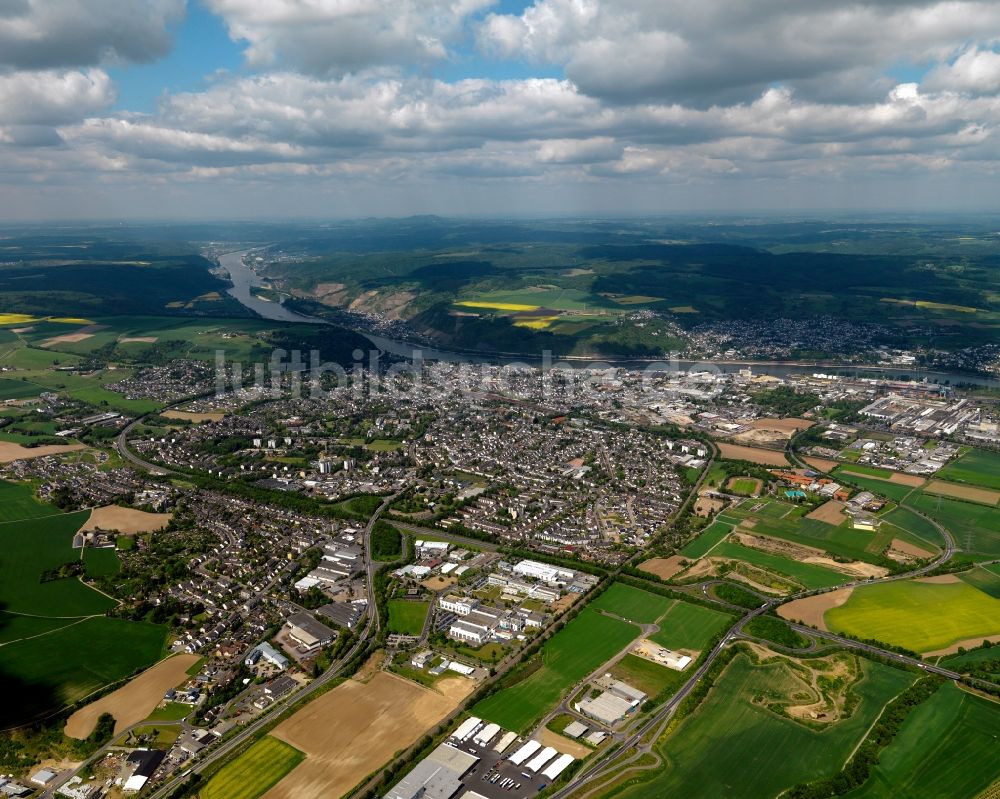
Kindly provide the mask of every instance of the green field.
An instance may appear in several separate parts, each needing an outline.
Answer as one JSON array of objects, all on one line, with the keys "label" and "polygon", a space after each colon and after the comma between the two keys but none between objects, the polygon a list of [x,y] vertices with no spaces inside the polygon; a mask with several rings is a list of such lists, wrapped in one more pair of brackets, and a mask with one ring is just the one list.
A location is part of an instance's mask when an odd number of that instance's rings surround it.
[{"label": "green field", "polygon": [[42,502],[35,498],[33,486],[21,483],[13,483],[0,480],[0,524],[7,522],[41,517],[61,513],[59,509]]},{"label": "green field", "polygon": [[996,599],[1000,599],[1000,564],[993,564],[988,566],[979,566],[958,575],[961,580]]},{"label": "green field", "polygon": [[33,639],[12,643],[0,648],[0,674],[8,688],[8,696],[0,711],[0,723],[26,720],[41,713],[76,701],[104,686],[122,679],[151,664],[161,657],[167,632],[164,626],[95,616]]},{"label": "green field", "polygon": [[420,636],[430,607],[430,602],[403,600],[390,600],[388,604],[389,608],[388,632],[394,633]]},{"label": "green field", "polygon": [[542,647],[541,665],[522,680],[480,701],[472,710],[474,714],[499,724],[509,730],[525,732],[549,709],[556,704],[567,690],[623,649],[639,635],[638,627],[586,608]]},{"label": "green field", "polygon": [[803,563],[781,556],[765,552],[731,542],[722,542],[712,552],[712,556],[741,560],[777,574],[787,576],[797,581],[805,588],[813,588],[830,587],[848,582],[850,578],[834,570],[812,564]]},{"label": "green field", "polygon": [[721,521],[717,519],[703,531],[696,539],[685,546],[680,552],[685,558],[696,559],[704,556],[711,550],[731,532],[734,525]]},{"label": "green field", "polygon": [[1000,490],[1000,454],[982,450],[972,450],[944,467],[934,476],[947,480],[975,485]]},{"label": "green field", "polygon": [[863,638],[872,638],[919,652],[928,652],[942,649],[962,640],[1000,634],[1000,601],[964,582],[932,583],[904,580],[862,586],[855,589],[845,604],[827,611],[824,618],[830,629]]},{"label": "green field", "polygon": [[905,531],[913,544],[922,545],[928,544],[937,549],[942,548],[945,542],[941,534],[935,526],[927,519],[905,507],[898,507],[881,516],[884,520]]},{"label": "green field", "polygon": [[678,601],[659,622],[660,631],[650,636],[653,641],[672,650],[686,650],[701,651],[720,633],[734,622],[734,617],[726,613],[700,605]]},{"label": "green field", "polygon": [[833,472],[840,482],[846,483],[872,492],[898,502],[917,489],[900,483],[894,483],[887,480],[881,480],[873,478],[859,477],[852,474],[845,474],[844,470],[857,471],[856,467],[853,465],[848,467],[837,467]]},{"label": "green field", "polygon": [[997,757],[997,742],[1000,737],[1000,704],[965,692],[952,683],[945,683],[933,696],[911,712],[896,737],[882,753],[878,765],[865,785],[845,795],[854,799],[937,799],[943,797],[958,799],[972,799],[1000,776],[1000,761]]},{"label": "green field", "polygon": [[688,678],[687,672],[677,671],[633,654],[629,654],[624,657],[611,669],[611,673],[616,677],[641,690],[651,699],[668,690],[670,694],[675,693],[684,683]]},{"label": "green field", "polygon": [[606,611],[633,623],[652,623],[661,617],[673,603],[671,599],[616,582],[590,604],[590,607]]},{"label": "green field", "polygon": [[911,498],[910,503],[913,507],[939,523],[952,533],[959,548],[973,554],[996,558],[1000,556],[1000,510],[982,505],[920,493]]},{"label": "green field", "polygon": [[745,496],[751,496],[757,491],[758,483],[757,479],[747,478],[734,478],[727,487],[727,491],[734,494]]},{"label": "green field", "polygon": [[305,757],[304,753],[278,739],[268,736],[259,740],[237,758],[221,768],[197,794],[200,799],[257,799],[295,768]]},{"label": "green field", "polygon": [[44,389],[30,382],[19,380],[15,380],[8,378],[0,378],[0,401],[12,399],[21,399],[38,396]]},{"label": "green field", "polygon": [[185,718],[193,712],[192,706],[188,704],[177,702],[165,702],[162,707],[158,707],[149,715],[147,720],[152,722],[173,721],[178,721]]},{"label": "green field", "polygon": [[79,551],[71,548],[72,537],[89,516],[89,511],[75,512],[0,524],[0,604],[5,610],[43,616],[83,616],[103,613],[114,605],[113,601],[74,578],[67,578],[40,583],[42,573],[79,559]]},{"label": "green field", "polygon": [[58,619],[18,615],[0,611],[0,646],[11,642],[46,634],[65,627],[78,621],[73,619]]},{"label": "green field", "polygon": [[776,796],[794,784],[832,775],[840,769],[885,704],[914,679],[905,672],[863,660],[864,678],[852,688],[860,700],[852,715],[819,732],[775,713],[752,701],[756,697],[786,696],[800,684],[784,661],[772,661],[756,666],[739,654],[727,668],[698,709],[668,737],[659,741],[656,749],[665,762],[647,781],[630,786],[616,795],[630,798],[657,799],[664,797],[725,797],[729,799],[758,799]]},{"label": "green field", "polygon": [[85,568],[85,575],[89,578],[110,577],[119,573],[121,566],[118,556],[114,548],[86,548],[83,553]]}]

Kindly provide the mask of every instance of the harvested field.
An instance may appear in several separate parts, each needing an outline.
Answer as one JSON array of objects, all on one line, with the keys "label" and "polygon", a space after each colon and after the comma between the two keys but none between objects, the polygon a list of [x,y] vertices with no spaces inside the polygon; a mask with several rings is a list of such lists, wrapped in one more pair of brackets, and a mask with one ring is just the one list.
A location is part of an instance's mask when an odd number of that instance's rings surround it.
[{"label": "harvested field", "polygon": [[912,475],[893,471],[889,477],[880,477],[875,475],[862,473],[850,470],[850,468],[844,468],[840,471],[846,475],[854,477],[893,483],[907,486],[916,487],[922,486],[926,479],[917,475]]},{"label": "harvested field", "polygon": [[368,775],[390,760],[396,752],[409,746],[447,715],[473,690],[475,684],[463,678],[443,679],[436,684],[436,690],[428,689],[386,672],[378,672],[367,684],[349,680],[308,704],[272,731],[273,736],[306,753],[306,759],[264,795],[265,799],[324,799],[342,796]]},{"label": "harvested field", "polygon": [[675,555],[668,558],[654,558],[643,562],[639,565],[639,569],[647,572],[663,579],[669,579],[684,569],[684,564],[685,559],[681,556]]},{"label": "harvested field", "polygon": [[988,641],[994,644],[1000,643],[1000,635],[980,637],[961,640],[945,648],[923,653],[925,658],[949,655],[957,653],[961,647],[967,650],[975,649]]},{"label": "harvested field", "polygon": [[840,562],[828,557],[807,557],[803,562],[826,567],[840,572],[852,577],[866,578],[871,577],[882,578],[888,574],[888,569],[862,561]]},{"label": "harvested field", "polygon": [[82,740],[91,734],[101,713],[110,712],[116,719],[115,734],[119,734],[129,727],[147,718],[163,698],[165,692],[183,682],[187,676],[186,671],[201,659],[197,654],[179,654],[162,661],[143,672],[121,688],[85,706],[71,715],[67,721],[64,730],[67,736]]},{"label": "harvested field", "polygon": [[899,539],[893,539],[890,544],[890,550],[895,551],[908,556],[919,558],[933,557],[936,553]]},{"label": "harvested field", "polygon": [[961,578],[955,574],[943,574],[927,577],[917,578],[914,582],[929,584],[953,584],[962,582]]},{"label": "harvested field", "polygon": [[695,514],[706,518],[724,508],[725,504],[722,500],[714,499],[705,495],[699,495],[696,500],[694,506],[694,510]]},{"label": "harvested field", "polygon": [[119,343],[155,343],[159,338],[155,336],[139,336],[137,337],[123,337],[119,339]]},{"label": "harvested field", "polygon": [[799,621],[804,624],[814,626],[821,630],[828,631],[824,617],[826,612],[832,608],[839,607],[845,604],[849,600],[854,588],[848,587],[800,599],[778,607],[777,611],[779,616],[787,620]]},{"label": "harvested field", "polygon": [[76,333],[72,334],[66,334],[47,339],[41,342],[39,346],[47,348],[62,343],[77,343],[93,337],[93,333]]},{"label": "harvested field", "polygon": [[742,460],[765,465],[782,466],[790,465],[783,452],[776,451],[725,443],[717,443],[722,457],[733,460]]},{"label": "harvested field", "polygon": [[806,515],[805,518],[812,519],[836,526],[837,526],[846,520],[842,510],[846,507],[845,503],[837,500],[830,500]]},{"label": "harvested field", "polygon": [[175,410],[167,410],[160,415],[167,418],[189,421],[193,423],[216,422],[225,418],[226,414],[222,412],[205,412],[201,413]]},{"label": "harvested field", "polygon": [[966,485],[951,483],[939,480],[931,480],[924,489],[925,493],[961,499],[993,506],[1000,502],[1000,491]]},{"label": "harvested field", "polygon": [[124,534],[154,532],[163,529],[172,518],[173,513],[150,513],[135,509],[112,505],[93,509],[87,522],[80,528],[81,533],[99,529],[107,531],[116,531]]},{"label": "harvested field", "polygon": [[543,727],[532,737],[537,740],[544,746],[549,746],[555,749],[561,753],[569,754],[579,759],[587,758],[593,751],[585,745],[550,730],[546,727]]},{"label": "harvested field", "polygon": [[791,433],[806,429],[814,425],[815,421],[793,417],[784,418],[762,417],[750,423],[753,428],[758,429],[774,430]]},{"label": "harvested field", "polygon": [[840,464],[836,461],[815,457],[804,457],[803,460],[809,465],[823,472],[828,472],[835,468]]},{"label": "harvested field", "polygon": [[793,542],[768,536],[748,534],[741,527],[732,536],[732,540],[745,546],[800,561],[810,558],[821,558],[826,554],[824,550]]},{"label": "harvested field", "polygon": [[19,444],[7,442],[0,442],[0,463],[9,463],[17,460],[30,459],[78,451],[85,448],[83,444],[68,444],[46,445],[34,447],[25,447]]}]

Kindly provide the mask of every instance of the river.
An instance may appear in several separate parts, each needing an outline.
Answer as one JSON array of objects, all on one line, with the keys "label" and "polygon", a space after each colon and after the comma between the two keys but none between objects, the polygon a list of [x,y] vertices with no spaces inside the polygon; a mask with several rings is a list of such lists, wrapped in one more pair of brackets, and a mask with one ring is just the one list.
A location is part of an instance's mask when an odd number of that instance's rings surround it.
[{"label": "river", "polygon": [[[822,372],[827,374],[850,375],[888,379],[907,378],[942,383],[964,383],[1000,389],[1000,379],[968,374],[918,370],[899,367],[847,366],[820,363],[809,364],[768,363],[753,361],[699,361],[683,360],[669,362],[672,367],[684,371],[702,367],[730,374],[749,367],[756,373],[783,378],[793,374]],[[219,264],[227,270],[233,285],[228,291],[231,296],[263,318],[274,321],[316,324],[329,324],[325,320],[292,311],[280,303],[264,300],[254,294],[251,288],[262,286],[263,282],[242,258],[251,251],[230,252],[219,257]],[[409,359],[417,349],[425,360],[465,363],[486,363],[539,365],[544,362],[541,356],[490,354],[449,351],[392,339],[358,331],[382,351]],[[630,359],[557,359],[558,363],[581,368],[597,363],[639,370],[647,368],[653,361]],[[669,363],[665,360],[656,363]]]}]

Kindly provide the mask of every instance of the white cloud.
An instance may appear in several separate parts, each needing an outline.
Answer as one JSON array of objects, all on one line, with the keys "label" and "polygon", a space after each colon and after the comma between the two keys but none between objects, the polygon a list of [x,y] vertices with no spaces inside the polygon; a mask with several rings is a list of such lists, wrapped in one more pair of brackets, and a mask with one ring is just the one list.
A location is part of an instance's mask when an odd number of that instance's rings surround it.
[{"label": "white cloud", "polygon": [[973,49],[965,50],[953,63],[939,65],[928,74],[924,81],[925,86],[933,90],[945,89],[972,94],[996,94],[1000,89],[1000,54],[992,50]]},{"label": "white cloud", "polygon": [[0,125],[52,125],[73,121],[87,115],[104,111],[115,99],[114,87],[108,75],[101,69],[92,69],[84,71],[54,71],[0,73]]},{"label": "white cloud", "polygon": [[257,66],[284,65],[318,75],[341,75],[379,66],[405,66],[440,61],[447,58],[450,44],[460,36],[469,16],[492,4],[493,0],[206,0],[208,6],[225,20],[232,39],[247,42],[246,56],[250,64]]},{"label": "white cloud", "polygon": [[1000,4],[975,0],[860,2],[765,0],[744,3],[716,0],[537,0],[521,14],[489,14],[478,31],[482,48],[499,56],[561,66],[584,93],[619,102],[654,99],[704,106],[750,99],[775,82],[793,86],[802,94],[870,100],[885,92],[884,70],[899,61],[918,63],[940,61],[971,40],[995,37],[1000,29]]},{"label": "white cloud", "polygon": [[5,0],[0,6],[0,64],[20,69],[39,69],[86,66],[117,62],[146,62],[165,55],[172,45],[169,26],[183,18],[186,0]]}]

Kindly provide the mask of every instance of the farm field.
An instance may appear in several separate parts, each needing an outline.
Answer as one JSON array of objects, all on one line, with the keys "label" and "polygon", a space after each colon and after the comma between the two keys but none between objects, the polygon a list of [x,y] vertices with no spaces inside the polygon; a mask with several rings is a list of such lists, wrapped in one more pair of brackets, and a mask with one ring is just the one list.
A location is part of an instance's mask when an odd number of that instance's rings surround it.
[{"label": "farm field", "polygon": [[700,605],[678,601],[659,622],[660,630],[649,637],[656,643],[673,650],[701,651],[720,633],[734,622],[734,617],[724,612]]},{"label": "farm field", "polygon": [[266,799],[325,799],[343,796],[365,777],[381,767],[398,751],[411,745],[455,708],[473,690],[473,683],[465,678],[440,679],[433,690],[380,670],[366,683],[350,679],[310,703],[273,729],[272,735],[305,753],[306,758],[294,771],[265,793]]},{"label": "farm field", "polygon": [[803,508],[792,504],[771,499],[767,500],[746,500],[737,507],[726,511],[730,516],[747,520],[751,527],[747,532],[757,535],[769,536],[810,547],[817,548],[841,557],[876,563],[879,555],[888,545],[893,535],[887,531],[874,533],[853,529],[845,525],[834,525],[812,518],[802,518]]},{"label": "farm field", "polygon": [[914,679],[909,673],[862,660],[863,678],[850,688],[860,699],[851,717],[831,723],[825,730],[815,730],[753,702],[756,696],[773,701],[787,700],[803,684],[784,660],[772,659],[756,666],[745,655],[738,655],[723,673],[698,709],[683,721],[670,736],[659,741],[656,747],[665,765],[651,774],[652,778],[624,789],[617,795],[634,799],[659,799],[666,796],[705,796],[754,799],[776,796],[793,785],[836,773],[879,713],[882,707]]},{"label": "farm field", "polygon": [[994,506],[1000,501],[1000,491],[965,484],[953,483],[937,480],[930,480],[922,490],[927,494],[939,495]]},{"label": "farm field", "polygon": [[674,600],[621,583],[615,582],[606,591],[590,603],[590,607],[609,612],[634,623],[652,623],[661,617],[673,604]]},{"label": "farm field", "polygon": [[75,619],[60,619],[18,615],[4,612],[0,612],[0,646],[24,639],[46,634],[70,625],[80,621]]},{"label": "farm field", "polygon": [[115,575],[120,571],[121,565],[117,554],[114,548],[86,548],[83,552],[83,560],[85,567],[85,577],[90,578],[110,577]]},{"label": "farm field", "polygon": [[906,580],[861,586],[855,589],[843,605],[828,609],[824,616],[827,625],[832,631],[844,632],[862,638],[872,638],[919,652],[940,654],[959,643],[975,640],[974,647],[984,637],[1000,635],[1000,601],[952,575],[946,575],[942,578],[928,578],[935,581]]},{"label": "farm field", "polygon": [[132,508],[128,508],[115,505],[110,505],[93,509],[86,523],[81,527],[81,531],[88,531],[98,529],[123,533],[139,533],[152,532],[162,529],[172,520],[173,513],[151,513]]},{"label": "farm field", "polygon": [[996,599],[1000,599],[1000,564],[993,564],[988,566],[978,566],[956,575],[963,581]]},{"label": "farm field", "polygon": [[549,708],[555,705],[567,689],[607,661],[638,637],[639,629],[634,625],[606,616],[586,608],[543,646],[541,653],[541,666],[519,682],[499,691],[477,703],[472,710],[474,714],[499,724],[506,729],[521,732],[527,731]]},{"label": "farm field", "polygon": [[996,558],[1000,556],[1000,510],[968,502],[925,494],[919,494],[910,499],[910,504],[922,513],[934,519],[952,533],[959,548],[973,554]]},{"label": "farm field", "polygon": [[100,714],[110,712],[116,719],[115,733],[119,734],[129,727],[147,718],[161,701],[166,691],[178,685],[187,678],[187,670],[201,659],[197,654],[179,654],[161,661],[113,692],[85,706],[71,715],[67,721],[63,732],[71,738],[84,739],[92,732]]},{"label": "farm field", "polygon": [[255,743],[237,758],[220,769],[196,795],[201,799],[257,799],[303,761],[305,755],[290,745],[271,736],[266,736]]},{"label": "farm field", "polygon": [[732,460],[745,461],[765,465],[788,467],[789,463],[783,452],[726,443],[716,443],[723,458]]},{"label": "farm field", "polygon": [[30,640],[22,640],[2,647],[2,665],[0,669],[8,686],[22,686],[20,690],[12,689],[0,712],[0,723],[27,720],[39,714],[77,701],[96,690],[126,677],[161,658],[167,632],[166,627],[142,622],[133,622],[103,617],[94,617]]},{"label": "farm field", "polygon": [[42,517],[62,512],[58,509],[35,498],[33,486],[21,483],[14,483],[0,480],[0,524],[7,522]]},{"label": "farm field", "polygon": [[904,507],[897,507],[882,516],[883,520],[892,524],[898,529],[905,531],[907,535],[903,540],[912,539],[912,543],[920,545],[926,544],[939,550],[945,543],[941,534],[931,522],[908,508]]},{"label": "farm field", "polygon": [[680,553],[687,559],[696,559],[706,555],[728,535],[732,532],[735,525],[721,520],[717,518],[714,522],[704,529],[698,537],[683,548]]},{"label": "farm field", "polygon": [[946,683],[926,701],[911,712],[895,738],[881,754],[880,761],[866,784],[845,795],[854,799],[893,799],[904,796],[910,799],[935,799],[939,797],[975,797],[1000,776],[1000,763],[996,756],[997,739],[1000,734],[1000,704],[965,692],[951,683]]},{"label": "farm field", "polygon": [[884,496],[898,502],[916,490],[914,487],[903,484],[875,478],[862,476],[852,473],[855,467],[839,467],[832,473],[841,481],[872,492],[878,495]]},{"label": "farm field", "polygon": [[735,543],[726,541],[718,545],[712,552],[712,557],[730,558],[747,562],[778,574],[792,578],[806,588],[815,588],[830,587],[848,582],[851,578],[832,569],[809,563],[802,563],[792,559],[762,551]]},{"label": "farm field", "polygon": [[973,450],[948,464],[937,472],[936,476],[944,480],[948,480],[980,486],[1000,491],[1000,454],[982,450]]},{"label": "farm field", "polygon": [[43,582],[39,581],[43,573],[79,559],[79,552],[71,547],[73,536],[89,515],[89,510],[0,524],[0,604],[5,610],[43,616],[60,616],[77,617],[103,613],[115,604],[112,600],[73,578],[67,578]]},{"label": "farm field", "polygon": [[406,635],[420,635],[431,603],[406,600],[390,600],[388,604],[389,612],[388,632]]}]

